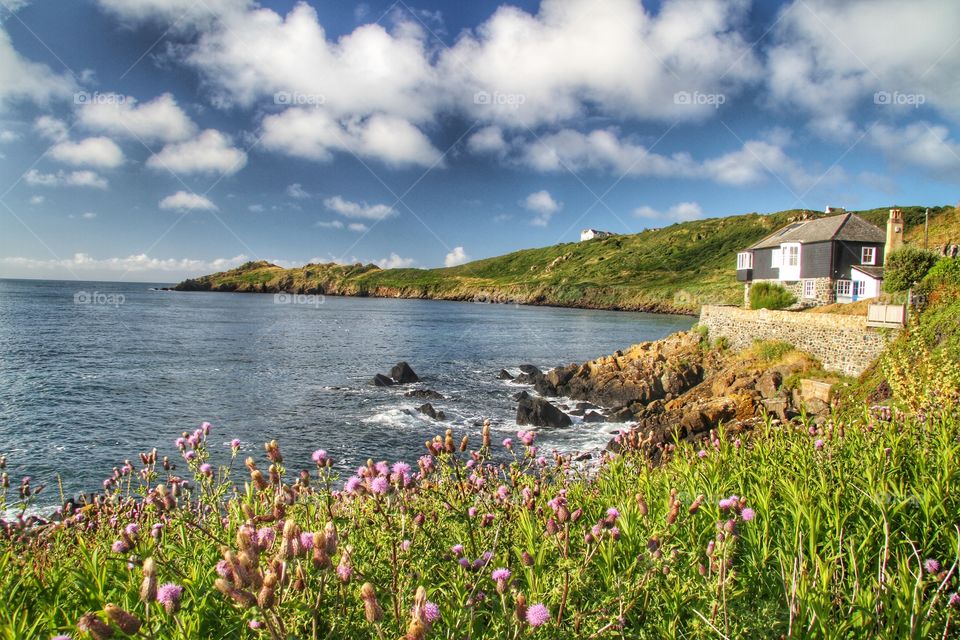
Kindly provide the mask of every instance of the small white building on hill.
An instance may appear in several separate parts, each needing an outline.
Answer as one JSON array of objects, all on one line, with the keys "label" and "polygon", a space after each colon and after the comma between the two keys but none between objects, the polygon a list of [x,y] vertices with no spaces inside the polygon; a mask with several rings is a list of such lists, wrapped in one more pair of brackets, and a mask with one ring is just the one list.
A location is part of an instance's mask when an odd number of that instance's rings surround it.
[{"label": "small white building on hill", "polygon": [[593,229],[585,229],[581,231],[580,237],[580,241],[584,241],[589,240],[596,238],[601,238],[610,237],[616,235],[616,234],[612,232],[604,231]]}]

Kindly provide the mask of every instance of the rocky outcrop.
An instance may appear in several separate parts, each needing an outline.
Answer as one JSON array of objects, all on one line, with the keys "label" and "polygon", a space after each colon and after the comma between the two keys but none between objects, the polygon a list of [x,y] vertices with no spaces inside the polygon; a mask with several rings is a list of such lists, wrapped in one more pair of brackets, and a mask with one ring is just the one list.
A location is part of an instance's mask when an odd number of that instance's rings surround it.
[{"label": "rocky outcrop", "polygon": [[527,425],[543,427],[569,427],[572,423],[571,418],[544,398],[528,396],[520,399],[518,405],[516,421],[518,425]]},{"label": "rocky outcrop", "polygon": [[382,374],[376,374],[373,379],[372,382],[374,386],[385,387],[392,386],[397,383],[391,378]]},{"label": "rocky outcrop", "polygon": [[405,384],[419,382],[420,379],[407,362],[402,361],[393,366],[390,372],[390,377],[400,384]]},{"label": "rocky outcrop", "polygon": [[417,411],[435,420],[442,421],[446,419],[445,413],[441,410],[439,411],[434,408],[431,403],[426,403],[417,408]]},{"label": "rocky outcrop", "polygon": [[441,400],[445,399],[445,396],[431,389],[417,389],[406,392],[404,395],[406,397],[433,400]]}]

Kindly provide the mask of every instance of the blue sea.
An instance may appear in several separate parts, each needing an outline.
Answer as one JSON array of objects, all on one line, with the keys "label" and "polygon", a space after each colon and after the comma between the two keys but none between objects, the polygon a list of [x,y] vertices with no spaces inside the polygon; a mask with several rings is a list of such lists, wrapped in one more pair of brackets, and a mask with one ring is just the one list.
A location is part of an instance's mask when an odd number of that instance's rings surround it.
[{"label": "blue sea", "polygon": [[[496,380],[496,372],[530,362],[543,369],[586,360],[691,327],[693,317],[439,301],[159,291],[160,284],[22,280],[0,280],[0,455],[6,455],[13,486],[25,475],[47,486],[40,506],[60,504],[59,482],[66,497],[97,489],[115,466],[157,446],[161,455],[176,457],[174,438],[206,421],[213,423],[213,447],[224,460],[232,437],[242,440],[244,455],[262,455],[264,441],[278,439],[290,470],[309,467],[311,451],[324,447],[344,472],[350,472],[369,458],[412,461],[423,452],[423,441],[451,426],[458,437],[479,434],[483,419],[491,419],[498,440],[515,431],[516,384]],[[569,452],[600,449],[621,425],[576,423],[571,429],[541,431],[541,447]],[[371,378],[402,360],[408,361],[424,381],[412,387],[372,387]],[[403,396],[411,388],[433,388],[447,398],[431,402],[448,417],[442,424],[414,411],[424,401]]]}]

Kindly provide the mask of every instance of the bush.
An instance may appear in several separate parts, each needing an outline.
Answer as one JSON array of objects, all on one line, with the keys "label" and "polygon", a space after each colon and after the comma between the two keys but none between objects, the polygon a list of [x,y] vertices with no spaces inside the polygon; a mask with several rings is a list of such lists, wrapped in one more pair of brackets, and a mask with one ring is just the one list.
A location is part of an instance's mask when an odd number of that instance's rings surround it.
[{"label": "bush", "polygon": [[751,309],[758,309],[764,308],[772,310],[780,310],[794,305],[797,301],[796,297],[782,286],[773,283],[765,282],[759,282],[751,286],[749,295]]},{"label": "bush", "polygon": [[938,261],[937,255],[932,252],[912,247],[904,247],[895,251],[886,259],[884,267],[884,289],[888,292],[894,292],[905,291],[911,288],[915,283],[919,282]]},{"label": "bush", "polygon": [[764,361],[771,362],[779,360],[788,353],[794,350],[794,346],[784,341],[772,340],[755,340],[753,346],[753,351],[757,358]]}]

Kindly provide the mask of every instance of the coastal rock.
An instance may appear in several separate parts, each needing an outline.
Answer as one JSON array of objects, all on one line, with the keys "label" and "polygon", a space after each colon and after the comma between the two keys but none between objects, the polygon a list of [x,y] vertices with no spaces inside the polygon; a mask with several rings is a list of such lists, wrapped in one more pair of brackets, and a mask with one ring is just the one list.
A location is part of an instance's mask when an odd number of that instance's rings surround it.
[{"label": "coastal rock", "polygon": [[783,380],[783,376],[777,370],[768,370],[762,374],[756,384],[756,388],[764,398],[772,398],[777,395]]},{"label": "coastal rock", "polygon": [[496,379],[501,380],[513,380],[514,376],[510,374],[507,370],[501,369],[499,373],[497,374]]},{"label": "coastal rock", "polygon": [[598,423],[606,421],[606,417],[600,413],[593,410],[588,410],[584,415],[582,420],[586,423]]},{"label": "coastal rock", "polygon": [[523,364],[519,366],[520,372],[530,375],[542,375],[543,372],[538,368],[531,364]]},{"label": "coastal rock", "polygon": [[419,382],[420,379],[407,362],[402,361],[393,366],[390,372],[390,377],[398,383],[401,384],[405,384]]},{"label": "coastal rock", "polygon": [[371,382],[376,386],[381,387],[386,387],[395,385],[395,381],[391,378],[382,374],[376,374]]},{"label": "coastal rock", "polygon": [[404,395],[405,397],[425,399],[441,400],[446,398],[443,395],[431,389],[417,389],[406,392]]},{"label": "coastal rock", "polygon": [[431,403],[426,403],[417,408],[417,411],[435,420],[444,421],[446,417],[444,412],[436,410]]},{"label": "coastal rock", "polygon": [[537,378],[534,384],[535,391],[542,396],[551,397],[559,396],[557,388],[544,376]]},{"label": "coastal rock", "polygon": [[516,420],[518,425],[529,425],[545,427],[568,427],[573,423],[569,417],[545,399],[527,396],[519,401]]}]

